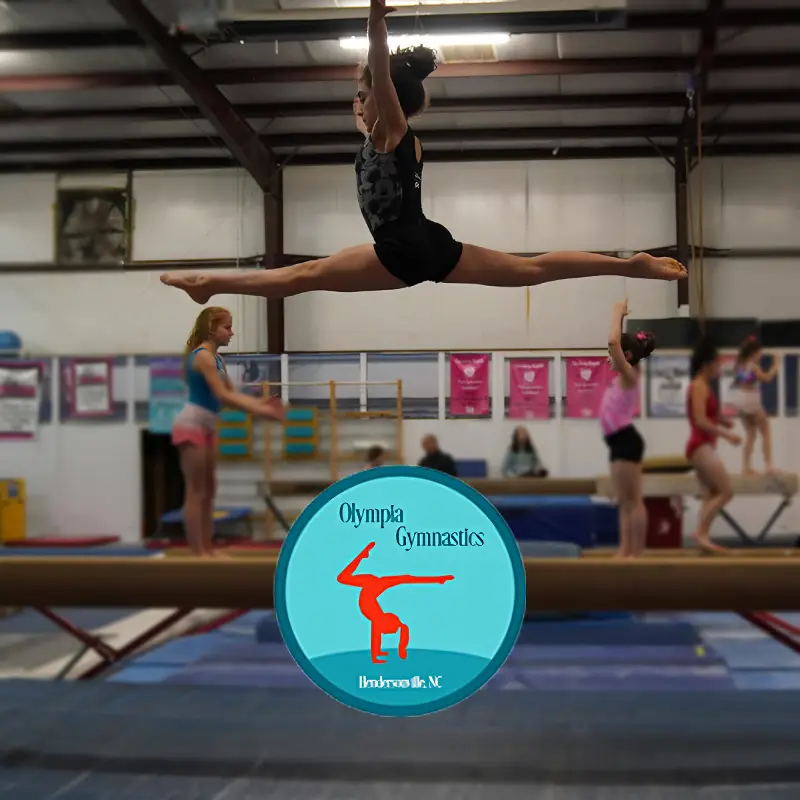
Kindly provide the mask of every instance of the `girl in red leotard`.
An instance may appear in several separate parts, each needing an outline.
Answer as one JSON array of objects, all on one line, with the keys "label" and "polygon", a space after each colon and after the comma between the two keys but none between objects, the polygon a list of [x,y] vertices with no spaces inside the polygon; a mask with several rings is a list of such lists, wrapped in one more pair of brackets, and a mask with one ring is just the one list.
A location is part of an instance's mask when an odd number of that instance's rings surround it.
[{"label": "girl in red leotard", "polygon": [[716,450],[716,441],[720,436],[734,445],[741,444],[741,438],[731,431],[733,423],[719,416],[719,401],[710,384],[720,373],[720,362],[717,348],[708,341],[701,341],[696,347],[691,359],[690,371],[691,379],[687,394],[687,414],[690,425],[690,436],[686,446],[686,456],[692,465],[704,490],[704,497],[700,508],[695,538],[701,548],[713,552],[718,552],[725,549],[711,542],[710,531],[714,518],[732,498],[733,494],[729,474]]}]

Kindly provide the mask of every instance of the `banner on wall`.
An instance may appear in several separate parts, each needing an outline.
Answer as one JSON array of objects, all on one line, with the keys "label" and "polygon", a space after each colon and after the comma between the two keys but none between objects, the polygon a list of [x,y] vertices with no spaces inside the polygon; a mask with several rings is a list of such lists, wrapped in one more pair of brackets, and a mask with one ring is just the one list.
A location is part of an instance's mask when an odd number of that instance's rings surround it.
[{"label": "banner on wall", "polygon": [[580,419],[597,418],[605,389],[613,375],[608,363],[607,357],[602,356],[592,357],[569,357],[564,359],[566,376],[565,389],[565,418]]},{"label": "banner on wall", "polygon": [[113,359],[109,358],[102,359],[94,358],[92,359],[69,359],[62,362],[64,384],[67,394],[69,419],[93,418],[112,415],[113,411]]},{"label": "banner on wall", "polygon": [[688,355],[652,355],[647,360],[647,374],[649,394],[649,413],[651,417],[670,418],[682,418],[686,416],[686,397],[690,380],[689,375],[690,359]]},{"label": "banner on wall", "polygon": [[450,414],[456,416],[478,416],[487,415],[490,411],[490,391],[489,368],[491,358],[490,354],[451,354],[450,359]]},{"label": "banner on wall", "polygon": [[39,412],[41,396],[41,365],[21,362],[0,362],[0,439],[32,440],[36,438],[39,424]]},{"label": "banner on wall", "polygon": [[187,395],[187,390],[184,373],[184,359],[179,357],[151,359],[149,369],[149,405],[148,428],[151,433],[162,434],[167,434],[171,432],[174,419],[186,403]]},{"label": "banner on wall", "polygon": [[548,419],[550,415],[550,370],[551,360],[547,358],[514,358],[509,360],[509,375],[510,385],[508,417],[512,419]]}]

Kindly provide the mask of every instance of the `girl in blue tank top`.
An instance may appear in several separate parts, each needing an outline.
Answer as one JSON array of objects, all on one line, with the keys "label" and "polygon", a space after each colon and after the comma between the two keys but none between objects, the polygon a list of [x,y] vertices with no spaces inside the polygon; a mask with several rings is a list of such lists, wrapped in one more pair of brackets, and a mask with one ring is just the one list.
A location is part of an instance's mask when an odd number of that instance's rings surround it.
[{"label": "girl in blue tank top", "polygon": [[188,399],[184,408],[175,418],[172,431],[172,441],[179,449],[185,488],[183,519],[188,545],[193,553],[200,556],[217,555],[213,547],[213,518],[216,481],[216,432],[218,415],[223,406],[235,408],[265,419],[283,419],[283,409],[278,398],[257,398],[235,391],[217,349],[229,345],[233,336],[231,315],[226,309],[219,307],[207,307],[198,316],[186,345],[185,373],[188,386]]}]

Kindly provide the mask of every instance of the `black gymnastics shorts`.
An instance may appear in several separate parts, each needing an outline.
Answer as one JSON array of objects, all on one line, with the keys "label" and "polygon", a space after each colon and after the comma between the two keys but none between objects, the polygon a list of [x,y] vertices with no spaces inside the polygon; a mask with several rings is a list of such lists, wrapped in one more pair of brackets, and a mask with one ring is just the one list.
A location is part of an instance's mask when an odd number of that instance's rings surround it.
[{"label": "black gymnastics shorts", "polygon": [[609,462],[620,461],[638,463],[642,462],[645,450],[645,442],[639,433],[633,425],[629,425],[605,437],[605,441],[610,451]]},{"label": "black gymnastics shorts", "polygon": [[427,281],[434,282],[443,282],[456,266],[462,255],[463,245],[455,240],[444,226],[423,218],[417,222],[407,225],[386,225],[376,233],[374,249],[378,258],[388,272],[410,287]]}]

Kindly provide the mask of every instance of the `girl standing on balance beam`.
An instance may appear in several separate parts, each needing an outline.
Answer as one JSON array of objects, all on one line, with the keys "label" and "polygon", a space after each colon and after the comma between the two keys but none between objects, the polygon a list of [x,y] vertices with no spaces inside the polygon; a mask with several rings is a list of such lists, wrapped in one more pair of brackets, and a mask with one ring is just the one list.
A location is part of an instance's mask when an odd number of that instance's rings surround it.
[{"label": "girl standing on balance beam", "polygon": [[656,342],[653,335],[645,332],[631,333],[622,331],[624,319],[629,313],[627,301],[615,303],[608,340],[608,348],[612,366],[617,375],[604,392],[599,414],[600,422],[609,452],[611,480],[619,512],[620,549],[617,556],[629,558],[641,555],[645,548],[647,529],[647,515],[642,492],[642,463],[645,450],[645,442],[633,423],[640,394],[640,363],[654,351]]},{"label": "girl standing on balance beam", "polygon": [[187,542],[192,553],[199,556],[212,556],[221,555],[213,548],[213,520],[216,485],[217,442],[216,435],[218,415],[225,405],[265,419],[284,419],[283,406],[278,398],[257,398],[235,391],[218,348],[228,346],[233,336],[231,314],[223,307],[206,307],[198,316],[186,345],[185,375],[188,385],[188,402],[174,420],[171,441],[178,447],[185,486],[183,521]]},{"label": "girl standing on balance beam", "polygon": [[762,352],[761,344],[755,336],[749,336],[741,345],[736,359],[734,383],[735,403],[745,430],[745,440],[743,450],[743,464],[742,473],[746,475],[756,474],[752,464],[752,456],[756,438],[761,434],[765,471],[770,474],[775,472],[772,460],[772,445],[770,421],[761,403],[761,383],[771,382],[778,373],[778,360],[774,359],[772,367],[765,372],[761,368],[760,363]]},{"label": "girl standing on balance beam", "polygon": [[716,449],[717,438],[723,438],[735,446],[741,445],[741,438],[730,430],[734,424],[720,415],[720,404],[710,382],[719,378],[721,368],[718,350],[708,339],[703,339],[695,347],[690,364],[690,382],[687,394],[687,414],[690,426],[690,435],[686,446],[685,455],[693,467],[704,492],[694,537],[700,548],[710,552],[724,552],[724,548],[712,542],[710,536],[711,526],[715,518],[733,496],[730,476]]}]

